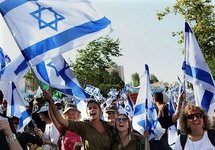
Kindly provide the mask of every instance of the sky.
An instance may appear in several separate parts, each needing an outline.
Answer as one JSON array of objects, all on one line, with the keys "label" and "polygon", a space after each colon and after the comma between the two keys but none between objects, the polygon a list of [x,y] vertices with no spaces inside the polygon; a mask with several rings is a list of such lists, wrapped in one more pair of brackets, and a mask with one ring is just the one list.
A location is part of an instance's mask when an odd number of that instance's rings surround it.
[{"label": "sky", "polygon": [[[182,72],[181,67],[183,59],[183,56],[180,50],[184,45],[179,45],[176,38],[171,37],[173,31],[179,31],[184,29],[184,20],[181,16],[169,15],[160,21],[156,18],[156,14],[158,11],[162,11],[165,7],[170,6],[176,1],[172,0],[92,0],[92,1],[96,8],[102,12],[107,18],[111,20],[112,24],[113,32],[109,35],[115,39],[119,38],[123,56],[112,59],[119,65],[124,66],[125,83],[131,82],[131,75],[134,73],[139,73],[139,75],[143,75],[145,64],[148,64],[150,70],[150,74],[154,74],[160,81],[169,82],[177,81],[177,76],[182,77]],[[69,56],[74,61],[77,54],[77,50],[73,50],[62,55],[64,55],[67,60]],[[7,39],[11,44],[8,46],[12,45],[9,35],[7,35],[5,30],[1,29],[0,28],[0,32],[5,36],[0,36],[0,41]],[[9,57],[13,57],[15,50],[8,52]],[[14,49],[13,47],[9,47],[5,48],[2,49]]]},{"label": "sky", "polygon": [[131,82],[131,74],[136,73],[143,74],[145,64],[148,64],[150,70],[150,74],[154,74],[160,81],[169,82],[177,81],[177,76],[181,77],[182,75],[181,64],[182,66],[183,56],[181,50],[184,46],[177,43],[178,39],[171,36],[173,31],[177,31],[184,30],[184,19],[180,16],[170,15],[166,16],[163,20],[159,21],[156,16],[156,12],[164,10],[164,7],[171,6],[176,2],[173,0],[117,0],[94,0],[95,5],[105,16],[111,20],[112,24],[113,32],[109,35],[114,38],[119,38],[123,56],[119,57],[113,60],[119,65],[124,66],[125,79],[126,83]]}]

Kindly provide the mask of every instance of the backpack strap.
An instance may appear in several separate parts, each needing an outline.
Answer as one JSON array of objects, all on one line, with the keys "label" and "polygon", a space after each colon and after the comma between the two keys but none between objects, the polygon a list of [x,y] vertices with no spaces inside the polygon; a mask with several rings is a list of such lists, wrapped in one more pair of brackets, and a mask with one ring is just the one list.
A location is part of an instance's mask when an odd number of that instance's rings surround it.
[{"label": "backpack strap", "polygon": [[208,137],[212,145],[215,147],[215,130],[209,129],[207,133],[208,133]]},{"label": "backpack strap", "polygon": [[182,150],[184,150],[187,139],[187,135],[181,134],[180,137],[180,141],[182,148]]}]

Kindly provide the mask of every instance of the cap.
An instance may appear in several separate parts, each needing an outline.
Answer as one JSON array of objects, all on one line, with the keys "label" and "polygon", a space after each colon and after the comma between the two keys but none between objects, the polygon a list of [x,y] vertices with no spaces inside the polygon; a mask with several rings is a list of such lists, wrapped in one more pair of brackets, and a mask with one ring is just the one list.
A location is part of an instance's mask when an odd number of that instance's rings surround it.
[{"label": "cap", "polygon": [[77,108],[77,106],[71,103],[70,103],[66,104],[66,105],[64,109],[63,113],[64,115],[67,111],[71,110],[78,111],[80,114],[80,112]]},{"label": "cap", "polygon": [[38,112],[36,113],[40,113],[48,111],[48,107],[46,106],[42,106]]},{"label": "cap", "polygon": [[116,106],[115,105],[112,105],[108,106],[105,110],[105,112],[118,112],[118,110]]}]

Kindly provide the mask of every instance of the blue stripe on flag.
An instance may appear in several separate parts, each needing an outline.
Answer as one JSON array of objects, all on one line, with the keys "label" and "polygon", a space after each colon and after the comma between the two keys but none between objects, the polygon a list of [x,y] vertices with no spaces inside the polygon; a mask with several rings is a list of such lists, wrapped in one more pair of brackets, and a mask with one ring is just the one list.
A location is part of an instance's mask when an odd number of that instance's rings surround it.
[{"label": "blue stripe on flag", "polygon": [[19,119],[19,128],[22,128],[24,124],[23,125],[25,118],[26,120],[29,116],[28,112],[26,111],[25,111],[21,113],[21,117]]},{"label": "blue stripe on flag", "polygon": [[214,96],[214,93],[211,92],[207,90],[205,90],[204,94],[201,101],[201,106],[205,109],[206,109],[207,112],[209,109],[209,107]]},{"label": "blue stripe on flag", "polygon": [[40,74],[40,75],[44,80],[50,84],[48,73],[47,74],[45,63],[43,62],[37,65],[36,66],[37,73]]},{"label": "blue stripe on flag", "polygon": [[4,2],[0,3],[0,10],[3,16],[5,16],[8,12],[17,7],[29,1],[27,0],[14,0],[16,1],[12,0],[5,0]]},{"label": "blue stripe on flag", "polygon": [[134,115],[135,116],[143,114],[145,111],[145,104],[143,103],[135,106]]},{"label": "blue stripe on flag", "polygon": [[26,61],[24,59],[23,61],[17,68],[17,69],[13,72],[17,75],[28,67],[28,65]]},{"label": "blue stripe on flag", "polygon": [[185,24],[185,32],[189,32],[192,33],[192,31],[188,23],[186,21]]},{"label": "blue stripe on flag", "polygon": [[15,114],[15,108],[14,95],[14,91],[16,88],[14,84],[12,84],[12,90],[11,103],[11,116],[14,116]]},{"label": "blue stripe on flag", "polygon": [[214,86],[213,80],[210,74],[211,73],[209,73],[206,71],[202,70],[198,68],[192,67],[191,66],[184,63],[183,64],[183,69],[184,69],[186,74],[197,79],[205,82],[213,86]]},{"label": "blue stripe on flag", "polygon": [[92,33],[96,32],[105,28],[110,24],[110,20],[109,20],[105,17],[102,18],[102,19],[95,21],[91,21],[67,30],[56,35],[48,38],[37,43],[21,51],[24,56],[26,59],[26,61],[28,61],[37,56],[43,54],[43,53],[51,50],[61,46],[73,40],[89,34]]}]

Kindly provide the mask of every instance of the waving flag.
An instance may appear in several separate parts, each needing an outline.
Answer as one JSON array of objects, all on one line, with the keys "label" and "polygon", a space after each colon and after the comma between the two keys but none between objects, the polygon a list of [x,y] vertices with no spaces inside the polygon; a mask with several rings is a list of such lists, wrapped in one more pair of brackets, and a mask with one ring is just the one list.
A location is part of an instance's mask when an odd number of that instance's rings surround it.
[{"label": "waving flag", "polygon": [[7,116],[15,116],[19,118],[19,123],[18,127],[19,131],[24,131],[24,128],[29,122],[31,120],[29,115],[27,111],[23,100],[25,99],[20,95],[20,93],[16,86],[13,82],[10,82],[8,85],[8,95],[7,93],[6,98],[8,103],[7,112]]},{"label": "waving flag", "polygon": [[133,121],[132,121],[134,129],[138,131],[143,134],[146,129],[150,134],[150,135],[149,139],[152,140],[153,139],[158,140],[161,138],[165,131],[161,126],[157,118],[157,114],[156,109],[153,103],[152,95],[151,90],[149,79],[149,69],[147,65],[145,65],[145,72],[143,77],[142,78],[139,92],[136,103],[134,107],[134,114]]},{"label": "waving flag", "polygon": [[0,80],[8,81],[9,82],[11,81],[16,82],[20,81],[29,70],[30,68],[22,55],[20,55],[13,61],[12,61],[8,64],[1,70],[0,71]]},{"label": "waving flag", "polygon": [[90,1],[86,0],[56,0],[52,1],[44,0],[7,0],[0,3],[0,11],[3,16],[19,47],[26,60],[33,66],[47,59],[58,55],[69,50],[76,48],[108,33],[111,32],[110,21],[94,8]]},{"label": "waving flag", "polygon": [[42,82],[68,95],[73,96],[79,99],[81,99],[83,100],[88,98],[89,96],[82,88],[79,83],[77,79],[74,75],[69,66],[64,59],[62,55],[60,55],[58,56],[53,58],[45,61],[33,67],[33,70],[37,78]]},{"label": "waving flag", "polygon": [[214,81],[210,71],[206,62],[201,52],[201,50],[196,39],[194,34],[191,29],[188,23],[185,23],[185,59],[183,63],[183,69],[185,76],[185,80],[193,84],[194,92],[195,99],[197,104],[198,105],[210,113],[214,111],[215,98],[214,93],[215,95],[215,90]]}]

